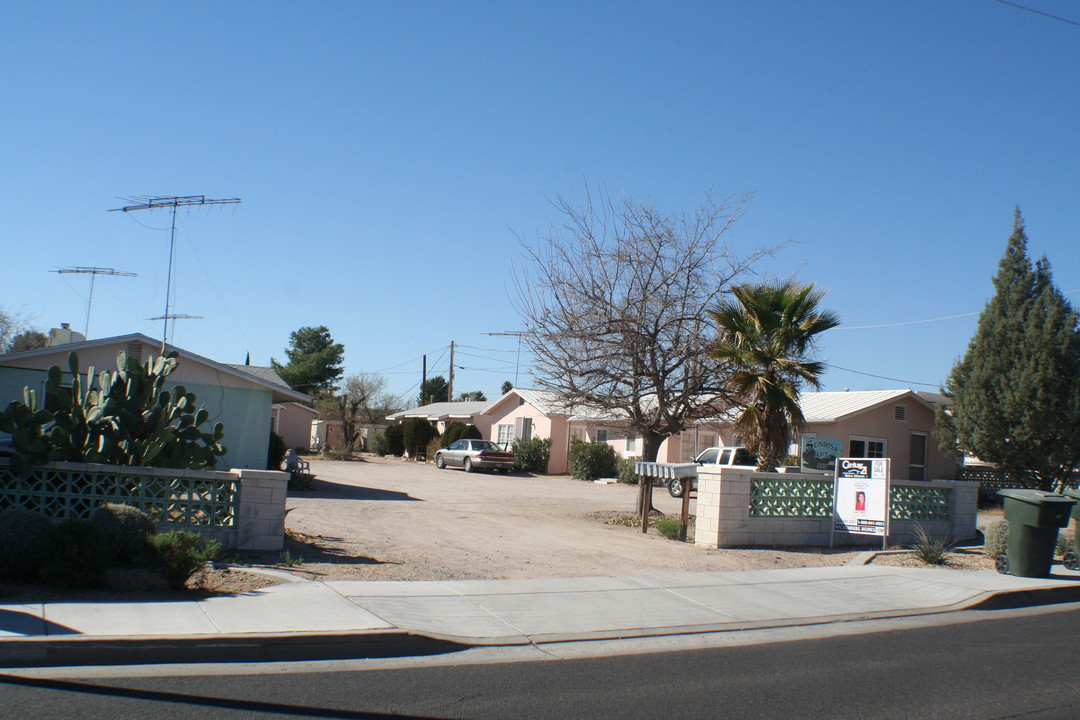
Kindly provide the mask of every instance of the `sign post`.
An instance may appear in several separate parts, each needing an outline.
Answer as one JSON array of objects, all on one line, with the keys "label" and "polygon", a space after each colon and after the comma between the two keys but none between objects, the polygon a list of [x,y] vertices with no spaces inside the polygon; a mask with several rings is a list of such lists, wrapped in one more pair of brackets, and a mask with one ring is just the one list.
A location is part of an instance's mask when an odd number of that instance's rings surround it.
[{"label": "sign post", "polygon": [[834,472],[833,517],[830,533],[830,547],[833,547],[833,536],[836,531],[852,534],[881,535],[883,548],[885,548],[889,531],[889,507],[891,476],[891,459],[837,458]]}]

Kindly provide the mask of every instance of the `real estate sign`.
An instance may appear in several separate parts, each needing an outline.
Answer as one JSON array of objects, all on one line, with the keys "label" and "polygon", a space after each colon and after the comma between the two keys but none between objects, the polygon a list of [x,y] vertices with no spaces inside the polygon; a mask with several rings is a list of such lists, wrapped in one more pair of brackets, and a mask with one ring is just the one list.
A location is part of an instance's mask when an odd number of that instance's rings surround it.
[{"label": "real estate sign", "polygon": [[834,480],[833,532],[841,532],[881,536],[884,542],[888,532],[889,496],[891,473],[890,460],[886,458],[878,459],[856,458],[838,458],[835,463]]},{"label": "real estate sign", "polygon": [[835,461],[842,451],[840,442],[835,440],[812,438],[801,438],[800,445],[801,468],[802,472],[826,472],[830,474],[834,473]]}]

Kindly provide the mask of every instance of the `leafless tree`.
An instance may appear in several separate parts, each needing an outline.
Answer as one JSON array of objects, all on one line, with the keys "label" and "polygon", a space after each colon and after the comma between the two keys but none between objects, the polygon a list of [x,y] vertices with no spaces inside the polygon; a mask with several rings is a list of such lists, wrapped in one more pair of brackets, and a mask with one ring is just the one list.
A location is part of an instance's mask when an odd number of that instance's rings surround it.
[{"label": "leafless tree", "polygon": [[715,402],[726,398],[721,382],[725,369],[707,352],[716,330],[708,309],[717,304],[737,280],[745,280],[757,262],[776,248],[761,248],[738,253],[724,236],[744,211],[749,195],[718,201],[711,196],[693,214],[668,214],[625,197],[588,196],[583,207],[575,207],[560,196],[553,203],[566,220],[535,244],[523,243],[532,263],[515,276],[519,310],[524,326],[523,338],[534,355],[537,387],[553,392],[566,408],[588,408],[621,420],[642,436],[642,459],[654,461],[662,441],[687,429],[698,418],[715,414]]},{"label": "leafless tree", "polygon": [[385,390],[387,382],[385,378],[377,373],[358,373],[350,375],[343,380],[337,392],[317,402],[317,407],[327,419],[340,420],[342,424],[342,438],[346,447],[351,447],[356,439],[359,424],[379,424],[391,410],[393,399]]},{"label": "leafless tree", "polygon": [[21,347],[16,349],[15,344],[16,339],[35,330],[30,326],[28,316],[19,312],[9,311],[0,305],[0,354],[29,348]]}]

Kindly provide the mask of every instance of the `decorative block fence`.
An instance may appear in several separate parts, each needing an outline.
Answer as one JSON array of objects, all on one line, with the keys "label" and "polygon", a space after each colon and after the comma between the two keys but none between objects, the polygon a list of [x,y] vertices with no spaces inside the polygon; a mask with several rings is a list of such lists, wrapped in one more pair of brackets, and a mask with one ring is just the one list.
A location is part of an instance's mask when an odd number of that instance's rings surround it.
[{"label": "decorative block fence", "polygon": [[56,520],[90,517],[98,506],[105,503],[119,503],[133,506],[147,513],[162,531],[185,530],[218,540],[226,547],[244,550],[280,550],[284,545],[284,522],[288,472],[240,469],[225,471],[211,471],[69,463],[54,463],[34,469],[28,478],[18,478],[9,470],[7,460],[0,458],[0,511],[13,507],[21,507],[46,514]]},{"label": "decorative block fence", "polygon": [[[760,546],[827,546],[831,540],[833,478],[807,474],[759,473],[747,469],[701,467],[698,474],[698,485],[695,542],[710,548]],[[890,543],[910,543],[918,526],[932,536],[965,540],[976,536],[978,482],[939,480],[922,482],[893,480],[891,487]],[[833,536],[834,545],[880,544],[880,537],[837,532]]]}]

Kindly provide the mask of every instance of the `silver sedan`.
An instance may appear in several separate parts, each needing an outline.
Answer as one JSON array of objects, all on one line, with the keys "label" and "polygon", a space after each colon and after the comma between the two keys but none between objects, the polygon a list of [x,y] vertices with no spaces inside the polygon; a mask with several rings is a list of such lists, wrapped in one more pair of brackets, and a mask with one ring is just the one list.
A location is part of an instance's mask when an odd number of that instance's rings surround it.
[{"label": "silver sedan", "polygon": [[467,473],[476,470],[492,470],[508,472],[514,468],[514,458],[513,454],[502,449],[492,441],[472,439],[460,439],[436,453],[435,460],[436,466],[441,469],[448,467],[462,467]]}]

